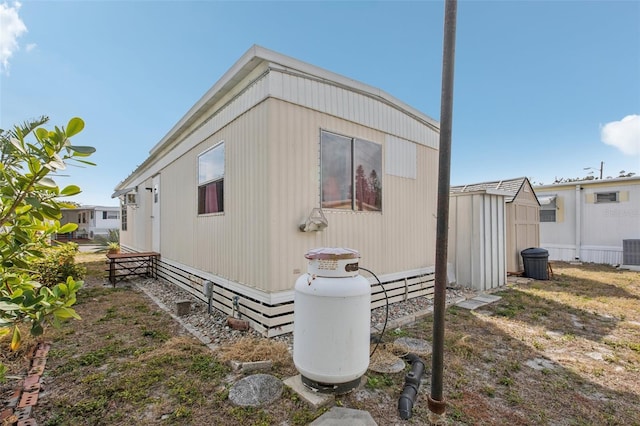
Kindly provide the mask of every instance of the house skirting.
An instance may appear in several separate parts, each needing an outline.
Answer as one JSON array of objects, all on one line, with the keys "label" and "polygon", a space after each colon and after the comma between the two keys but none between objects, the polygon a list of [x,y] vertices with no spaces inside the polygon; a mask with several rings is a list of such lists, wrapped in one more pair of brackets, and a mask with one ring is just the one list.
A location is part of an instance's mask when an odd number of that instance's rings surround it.
[{"label": "house skirting", "polygon": [[564,261],[570,262],[577,261],[603,264],[618,265],[622,263],[623,257],[623,250],[622,246],[618,247],[614,246],[604,246],[584,245],[577,247],[572,244],[551,244],[541,243],[541,247],[549,250],[549,260]]},{"label": "house skirting", "polygon": [[[293,331],[294,308],[294,291],[268,293],[233,282],[173,261],[161,258],[157,265],[157,277],[176,285],[205,303],[209,303],[204,291],[205,281],[210,281],[213,289],[211,307],[231,316],[235,308],[242,318],[249,321],[251,327],[266,337],[273,337]],[[376,280],[364,273],[372,284],[371,308],[374,309],[385,305],[387,297],[389,304],[401,302],[418,297],[433,298],[435,277],[433,267],[379,276],[384,287],[384,291]]]}]

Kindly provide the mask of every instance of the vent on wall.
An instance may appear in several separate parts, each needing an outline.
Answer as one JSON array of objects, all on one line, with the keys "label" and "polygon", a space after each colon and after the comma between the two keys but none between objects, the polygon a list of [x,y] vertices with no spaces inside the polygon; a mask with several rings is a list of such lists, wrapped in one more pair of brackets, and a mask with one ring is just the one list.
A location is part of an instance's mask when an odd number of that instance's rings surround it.
[{"label": "vent on wall", "polygon": [[640,266],[640,239],[627,239],[623,241],[623,265],[629,265]]}]

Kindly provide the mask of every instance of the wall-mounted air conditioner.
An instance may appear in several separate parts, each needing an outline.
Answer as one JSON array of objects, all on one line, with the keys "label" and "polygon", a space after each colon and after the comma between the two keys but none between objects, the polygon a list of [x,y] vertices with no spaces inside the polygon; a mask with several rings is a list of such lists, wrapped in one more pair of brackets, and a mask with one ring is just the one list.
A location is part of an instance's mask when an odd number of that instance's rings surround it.
[{"label": "wall-mounted air conditioner", "polygon": [[137,206],[137,193],[136,191],[132,191],[130,192],[125,194],[124,204],[128,206],[132,206],[133,207]]}]

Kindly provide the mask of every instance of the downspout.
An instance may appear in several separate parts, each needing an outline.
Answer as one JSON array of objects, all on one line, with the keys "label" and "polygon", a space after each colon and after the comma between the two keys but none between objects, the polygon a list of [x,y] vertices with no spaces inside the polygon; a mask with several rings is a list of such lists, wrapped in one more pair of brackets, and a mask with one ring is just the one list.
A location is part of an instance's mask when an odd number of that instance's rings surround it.
[{"label": "downspout", "polygon": [[581,196],[581,185],[577,184],[575,188],[575,247],[574,260],[581,260],[581,222],[581,207],[582,203]]}]

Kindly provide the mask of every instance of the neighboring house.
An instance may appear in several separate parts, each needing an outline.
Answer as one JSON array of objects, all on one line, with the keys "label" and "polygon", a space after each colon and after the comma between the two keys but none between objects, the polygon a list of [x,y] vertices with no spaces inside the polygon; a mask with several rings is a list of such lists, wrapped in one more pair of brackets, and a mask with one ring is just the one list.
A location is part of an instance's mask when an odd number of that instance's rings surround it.
[{"label": "neighboring house", "polygon": [[[204,291],[213,286],[212,306],[231,314],[233,307],[256,329],[270,336],[292,331],[295,279],[307,270],[306,252],[317,247],[347,247],[361,252],[360,266],[373,270],[386,284],[390,302],[432,293],[434,275],[439,123],[381,90],[255,45],[251,47],[157,144],[144,162],[115,188],[114,196],[123,201],[121,243],[124,251],[155,251],[161,253],[158,274],[206,301]],[[373,307],[384,304],[384,295],[374,286]]]},{"label": "neighboring house", "polygon": [[578,261],[617,265],[623,263],[623,241],[640,240],[640,176],[599,180],[587,180],[534,187],[541,204],[540,219],[541,246],[549,251],[549,260]]},{"label": "neighboring house", "polygon": [[74,208],[62,208],[62,215],[61,224],[72,223],[76,223],[78,226],[77,230],[65,235],[59,235],[57,239],[64,239],[65,237],[71,239],[92,239],[99,235],[107,236],[110,229],[119,229],[121,225],[120,222],[120,207],[102,206],[85,206]]},{"label": "neighboring house", "polygon": [[449,260],[455,271],[456,282],[460,285],[480,290],[484,290],[505,285],[507,273],[516,273],[523,270],[522,250],[539,245],[539,203],[529,181],[526,177],[450,187],[449,236]]}]

